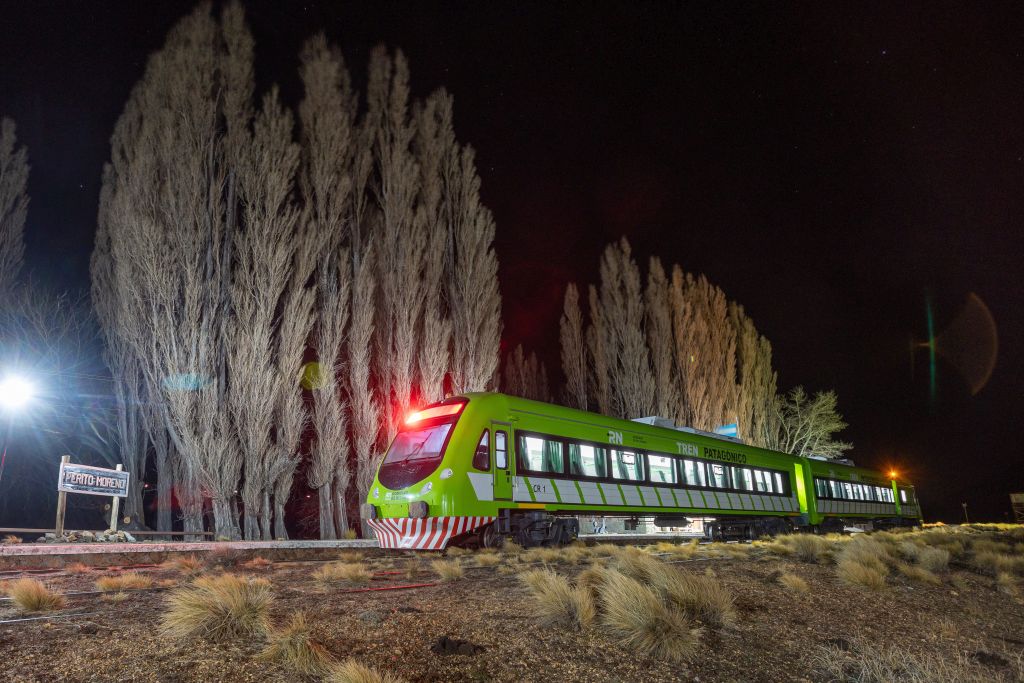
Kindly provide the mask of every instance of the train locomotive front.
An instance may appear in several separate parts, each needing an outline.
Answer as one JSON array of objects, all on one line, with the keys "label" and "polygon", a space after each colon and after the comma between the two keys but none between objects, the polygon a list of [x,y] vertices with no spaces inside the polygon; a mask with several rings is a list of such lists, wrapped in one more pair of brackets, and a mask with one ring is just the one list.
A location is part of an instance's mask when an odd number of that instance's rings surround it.
[{"label": "train locomotive front", "polygon": [[381,463],[361,510],[362,517],[373,530],[381,548],[428,550],[444,549],[454,540],[485,533],[497,516],[494,504],[478,501],[473,494],[473,476],[491,478],[492,431],[471,397],[457,396],[427,407],[408,416],[396,436]]}]

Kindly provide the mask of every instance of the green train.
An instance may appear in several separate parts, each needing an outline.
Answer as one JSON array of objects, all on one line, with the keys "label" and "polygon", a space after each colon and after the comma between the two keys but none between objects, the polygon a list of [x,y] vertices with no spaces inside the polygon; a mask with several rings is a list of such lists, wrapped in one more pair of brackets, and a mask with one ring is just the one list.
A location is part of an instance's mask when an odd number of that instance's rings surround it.
[{"label": "green train", "polygon": [[657,526],[679,526],[694,518],[714,518],[704,529],[711,539],[750,538],[799,530],[822,532],[866,522],[877,528],[920,523],[921,514],[913,485],[892,473],[883,473],[838,461],[799,457],[746,445],[736,439],[674,426],[666,419],[652,418],[630,421],[496,393],[468,393],[431,405],[408,416],[383,459],[361,511],[383,548],[441,549],[451,545],[497,546],[509,538],[525,546],[566,544],[578,536],[580,515],[653,517]]}]

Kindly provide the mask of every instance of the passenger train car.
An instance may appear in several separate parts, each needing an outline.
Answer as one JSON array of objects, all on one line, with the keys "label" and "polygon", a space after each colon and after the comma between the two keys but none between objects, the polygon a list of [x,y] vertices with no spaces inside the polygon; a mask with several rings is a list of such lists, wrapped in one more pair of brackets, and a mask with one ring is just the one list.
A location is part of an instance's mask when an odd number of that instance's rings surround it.
[{"label": "passenger train car", "polygon": [[658,526],[680,526],[692,518],[715,518],[706,528],[711,538],[748,538],[797,530],[819,531],[836,530],[855,523],[886,527],[920,523],[920,511],[912,484],[887,474],[835,461],[799,457],[746,445],[735,439],[678,427],[663,419],[624,420],[495,393],[472,393],[447,399],[410,415],[394,440],[380,466],[361,511],[384,548],[441,549],[451,545],[479,544],[491,548],[510,538],[525,546],[564,544],[578,536],[578,515],[653,517]]}]

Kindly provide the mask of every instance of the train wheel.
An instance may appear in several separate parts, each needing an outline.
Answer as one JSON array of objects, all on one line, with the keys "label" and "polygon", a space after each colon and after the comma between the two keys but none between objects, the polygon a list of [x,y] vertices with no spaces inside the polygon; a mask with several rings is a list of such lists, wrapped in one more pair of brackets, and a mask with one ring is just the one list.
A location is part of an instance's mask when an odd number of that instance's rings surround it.
[{"label": "train wheel", "polygon": [[479,534],[479,543],[481,548],[501,548],[504,544],[504,537],[496,531],[494,522],[483,527]]}]

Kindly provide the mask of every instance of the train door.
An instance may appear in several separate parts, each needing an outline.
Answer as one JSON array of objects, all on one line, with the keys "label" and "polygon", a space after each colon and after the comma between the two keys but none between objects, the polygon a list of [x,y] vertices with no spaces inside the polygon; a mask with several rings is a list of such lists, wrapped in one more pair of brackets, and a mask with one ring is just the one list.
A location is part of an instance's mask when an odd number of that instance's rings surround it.
[{"label": "train door", "polygon": [[491,422],[493,462],[493,480],[494,500],[499,501],[503,500],[512,501],[513,487],[510,441],[511,424],[499,422]]}]

